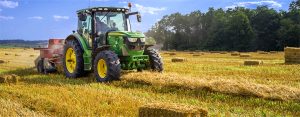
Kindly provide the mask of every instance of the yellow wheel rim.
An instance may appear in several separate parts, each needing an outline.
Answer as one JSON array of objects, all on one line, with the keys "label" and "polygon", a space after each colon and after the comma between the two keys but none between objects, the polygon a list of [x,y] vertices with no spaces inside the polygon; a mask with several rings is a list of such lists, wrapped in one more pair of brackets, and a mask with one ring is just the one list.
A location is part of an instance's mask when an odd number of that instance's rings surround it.
[{"label": "yellow wheel rim", "polygon": [[76,65],[76,55],[73,48],[68,48],[66,52],[66,56],[65,61],[67,69],[70,73],[73,73],[75,71]]},{"label": "yellow wheel rim", "polygon": [[98,62],[97,66],[97,70],[99,75],[101,78],[105,78],[106,76],[107,71],[107,67],[106,63],[104,59],[100,59]]}]

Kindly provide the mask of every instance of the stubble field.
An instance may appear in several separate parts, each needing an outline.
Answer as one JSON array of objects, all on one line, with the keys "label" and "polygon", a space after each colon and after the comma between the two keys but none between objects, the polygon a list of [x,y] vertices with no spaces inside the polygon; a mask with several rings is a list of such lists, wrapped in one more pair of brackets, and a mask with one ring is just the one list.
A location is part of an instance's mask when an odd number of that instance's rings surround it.
[{"label": "stubble field", "polygon": [[[165,71],[160,73],[145,71],[141,72],[131,71],[122,71],[121,80],[106,84],[102,83],[96,83],[92,74],[82,78],[74,79],[66,79],[63,74],[58,73],[45,75],[39,74],[34,67],[34,59],[38,56],[39,52],[32,49],[21,49],[5,48],[0,50],[0,60],[4,60],[5,63],[0,64],[0,75],[4,75],[15,74],[21,77],[17,84],[0,84],[0,116],[13,116],[17,115],[22,116],[83,116],[137,116],[139,107],[148,103],[172,103],[196,106],[208,110],[210,116],[300,116],[300,65],[284,65],[284,52],[261,54],[256,52],[246,53],[244,54],[251,54],[251,57],[231,56],[231,53],[193,52],[160,52],[163,58]],[[264,64],[257,66],[243,66],[244,60],[261,60]],[[171,59],[177,57],[185,58],[185,62],[171,62]],[[196,53],[201,56],[195,56]],[[169,55],[172,53],[176,55]]]}]

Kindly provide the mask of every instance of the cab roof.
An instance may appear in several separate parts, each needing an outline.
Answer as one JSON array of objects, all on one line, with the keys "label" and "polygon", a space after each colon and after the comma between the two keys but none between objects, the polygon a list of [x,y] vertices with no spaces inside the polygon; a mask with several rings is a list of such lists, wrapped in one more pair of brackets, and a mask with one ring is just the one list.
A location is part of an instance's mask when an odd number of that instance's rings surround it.
[{"label": "cab roof", "polygon": [[77,11],[78,15],[79,13],[88,12],[93,12],[100,11],[107,12],[105,11],[118,12],[127,12],[130,10],[128,8],[114,7],[91,7],[93,8],[88,8],[79,10]]}]

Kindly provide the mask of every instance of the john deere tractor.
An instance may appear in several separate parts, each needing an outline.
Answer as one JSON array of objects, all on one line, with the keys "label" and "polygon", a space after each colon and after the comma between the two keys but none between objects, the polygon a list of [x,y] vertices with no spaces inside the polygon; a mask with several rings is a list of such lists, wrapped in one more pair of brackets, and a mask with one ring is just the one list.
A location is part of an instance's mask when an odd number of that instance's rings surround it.
[{"label": "john deere tractor", "polygon": [[78,17],[78,29],[66,38],[65,41],[63,56],[63,67],[66,77],[71,78],[75,78],[80,77],[90,71],[93,71],[97,81],[100,82],[106,82],[120,79],[121,70],[135,70],[139,71],[146,70],[151,70],[161,72],[163,71],[163,64],[159,54],[156,50],[148,48],[152,45],[145,45],[145,35],[139,32],[132,32],[131,29],[130,18],[128,17],[135,15],[138,22],[141,22],[141,15],[137,12],[130,12],[130,9],[125,8],[107,7],[96,7],[92,8],[84,9],[77,11]]}]

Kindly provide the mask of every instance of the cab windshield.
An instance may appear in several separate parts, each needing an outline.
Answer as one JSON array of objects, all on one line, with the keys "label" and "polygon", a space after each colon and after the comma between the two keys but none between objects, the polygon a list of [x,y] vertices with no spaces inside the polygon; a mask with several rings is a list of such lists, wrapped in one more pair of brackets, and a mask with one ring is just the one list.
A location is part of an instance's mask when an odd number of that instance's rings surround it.
[{"label": "cab windshield", "polygon": [[109,31],[128,31],[127,21],[125,17],[125,14],[121,12],[97,12],[95,16],[96,18],[96,29],[98,33],[105,33]]}]

